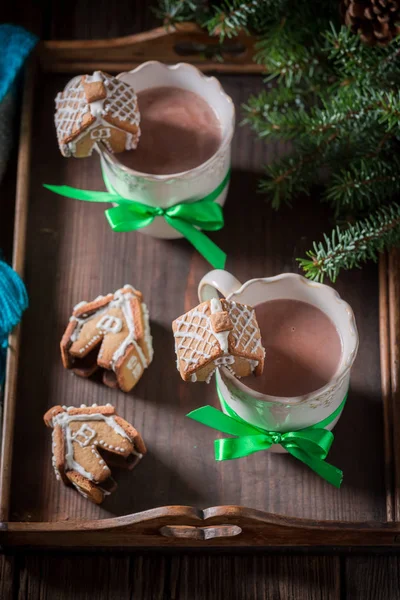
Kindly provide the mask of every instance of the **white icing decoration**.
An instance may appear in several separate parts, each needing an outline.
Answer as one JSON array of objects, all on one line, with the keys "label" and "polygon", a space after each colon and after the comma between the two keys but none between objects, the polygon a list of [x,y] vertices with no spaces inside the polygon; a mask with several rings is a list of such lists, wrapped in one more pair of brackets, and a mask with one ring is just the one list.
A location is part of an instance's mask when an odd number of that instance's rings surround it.
[{"label": "white icing decoration", "polygon": [[75,482],[71,481],[72,484],[76,489],[84,498],[88,499],[89,497],[89,495],[82,490]]},{"label": "white icing decoration", "polygon": [[131,371],[133,376],[135,380],[139,379],[143,371],[143,367],[139,364],[136,355],[132,355],[127,364],[127,368]]},{"label": "white icing decoration", "polygon": [[[77,323],[75,328],[71,335],[70,339],[73,343],[78,340],[83,327],[85,323],[94,318],[101,317],[97,322],[96,326],[99,330],[102,333],[94,336],[84,347],[79,350],[81,354],[101,338],[100,334],[107,335],[107,333],[117,333],[121,330],[123,325],[122,320],[114,316],[106,314],[113,308],[117,308],[122,311],[128,330],[128,334],[114,353],[109,366],[114,370],[117,362],[125,353],[129,346],[133,345],[142,365],[143,370],[148,366],[152,359],[154,353],[152,343],[152,337],[150,333],[149,314],[147,307],[144,303],[141,303],[144,327],[144,342],[147,354],[149,358],[148,360],[142,349],[135,339],[136,334],[134,321],[129,301],[135,297],[135,288],[127,284],[122,289],[115,292],[112,299],[108,304],[89,316],[72,316],[71,319]],[[102,300],[104,296],[99,296],[95,301]]]},{"label": "white icing decoration", "polygon": [[214,364],[217,366],[221,366],[222,365],[226,366],[227,365],[231,365],[235,362],[235,358],[231,355],[225,355],[227,356],[220,357],[214,360]]},{"label": "white icing decoration", "polygon": [[[96,436],[96,432],[88,424],[84,423],[79,430],[74,433],[71,438],[72,440],[77,442],[81,447],[86,447],[92,440]],[[92,452],[96,452],[93,450],[92,448]]]},{"label": "white icing decoration", "polygon": [[96,71],[91,75],[87,75],[86,78],[86,82],[89,83],[100,82],[104,80],[100,71]]},{"label": "white icing decoration", "polygon": [[197,381],[197,377],[196,373],[193,373],[191,376],[191,380],[192,382],[196,382]]},{"label": "white icing decoration", "polygon": [[[223,353],[228,353],[228,343],[229,331],[215,332],[213,329],[213,333],[217,340]],[[224,311],[223,310],[220,300],[218,298],[214,298],[210,300],[210,305],[211,313],[213,314]]]},{"label": "white icing decoration", "polygon": [[[185,371],[192,365],[197,365],[200,359],[208,360],[211,356],[210,352],[213,346],[215,337],[211,329],[208,316],[205,314],[206,306],[199,310],[194,309],[179,319],[175,321],[176,325],[176,329],[174,333],[176,350],[177,355],[185,364]],[[198,344],[191,346],[191,340],[196,340]],[[196,331],[189,331],[190,327],[194,327]],[[205,318],[206,326],[201,324]],[[198,323],[193,322],[197,316]],[[186,318],[190,315],[190,320]],[[181,342],[177,341],[182,338]],[[199,347],[203,344],[202,348]]]},{"label": "white icing decoration", "polygon": [[[132,87],[126,83],[113,77],[107,76],[99,71],[95,71],[92,76],[86,76],[84,83],[103,82],[106,90],[106,97],[88,104],[83,85],[82,77],[75,77],[67,85],[63,93],[58,93],[55,100],[56,106],[55,123],[59,142],[63,153],[67,156],[75,155],[76,146],[80,139],[89,134],[92,138],[93,130],[100,125],[109,130],[114,128],[124,132],[125,136],[125,150],[136,149],[140,133],[139,127],[140,117],[137,102],[137,97]],[[138,128],[137,134],[128,133],[123,127],[113,124],[112,128],[105,118],[107,116],[134,125]],[[73,140],[65,144],[63,140],[74,134],[83,125],[83,116],[88,112],[95,117],[94,123],[76,135]],[[106,141],[108,147],[112,152],[112,149]],[[92,152],[94,145],[88,154]]]},{"label": "white icing decoration", "polygon": [[[94,480],[93,475],[84,469],[79,463],[74,460],[74,456],[73,441],[80,442],[74,438],[78,432],[72,434],[69,424],[74,421],[103,421],[119,435],[123,438],[128,440],[132,443],[131,439],[124,430],[115,420],[114,416],[107,416],[100,413],[90,414],[78,414],[72,415],[67,412],[63,412],[54,416],[52,420],[53,427],[58,424],[62,427],[65,438],[66,449],[65,456],[65,460],[66,470],[75,470],[89,480]],[[107,446],[102,439],[97,443]],[[55,466],[55,459],[53,455],[53,466]],[[68,407],[68,411],[75,407]],[[88,426],[91,431],[93,430]],[[134,454],[137,454],[135,450]],[[79,431],[83,428],[81,427]]]},{"label": "white icing decoration", "polygon": [[206,379],[207,380],[205,380],[207,384],[209,384],[211,380],[211,379],[214,374],[216,370],[217,369],[213,369],[209,374]]},{"label": "white icing decoration", "polygon": [[250,363],[251,371],[253,372],[257,366],[259,362],[258,360],[251,360],[249,361]]},{"label": "white icing decoration", "polygon": [[148,309],[146,304],[142,302],[141,306],[142,308],[144,324],[144,337],[146,346],[149,356],[149,362],[151,362],[153,358],[154,354],[153,344],[152,341],[153,339],[151,335],[150,328],[150,318]]},{"label": "white icing decoration", "polygon": [[96,328],[102,331],[110,333],[119,333],[122,329],[123,324],[121,319],[115,316],[106,314],[96,323]]},{"label": "white icing decoration", "polygon": [[[59,471],[56,465],[56,459],[53,453],[52,460],[52,464],[55,474],[57,480],[60,480],[61,478],[60,472]],[[53,451],[56,447],[56,445],[54,442],[54,429],[52,432],[52,443]]]},{"label": "white icing decoration", "polygon": [[111,131],[109,127],[104,127],[96,129],[95,129],[90,132],[90,136],[93,140],[97,141],[106,139],[111,137]]},{"label": "white icing decoration", "polygon": [[[244,305],[239,305],[235,302],[231,302],[232,308],[228,311],[233,325],[233,334],[236,346],[243,343],[243,351],[247,350],[253,354],[257,354],[258,350],[263,348],[262,347],[260,334],[254,343],[254,339],[259,331],[253,310]],[[242,340],[245,335],[248,335],[248,339],[244,343]]]},{"label": "white icing decoration", "polygon": [[[240,348],[240,354],[247,351],[254,358],[248,359],[252,372],[260,360],[255,359],[264,353],[257,323],[253,309],[232,301],[225,301],[225,309],[228,313],[233,326],[232,330],[218,333],[213,330],[210,317],[206,314],[209,305],[211,314],[215,314],[224,310],[221,300],[214,298],[200,308],[198,307],[190,311],[175,321],[175,346],[177,357],[177,366],[183,363],[185,371],[194,367],[199,369],[206,364],[211,357],[213,347],[217,341],[223,354],[214,360],[215,367],[223,366],[237,376],[232,366],[235,361],[236,350]],[[232,343],[231,353],[228,354],[230,333],[232,333]],[[206,382],[210,381],[215,369],[208,376]],[[192,381],[196,380],[192,376]]]},{"label": "white icing decoration", "polygon": [[82,301],[80,302],[74,306],[73,311],[74,309],[74,311],[79,309],[88,304],[87,303],[86,301]]}]

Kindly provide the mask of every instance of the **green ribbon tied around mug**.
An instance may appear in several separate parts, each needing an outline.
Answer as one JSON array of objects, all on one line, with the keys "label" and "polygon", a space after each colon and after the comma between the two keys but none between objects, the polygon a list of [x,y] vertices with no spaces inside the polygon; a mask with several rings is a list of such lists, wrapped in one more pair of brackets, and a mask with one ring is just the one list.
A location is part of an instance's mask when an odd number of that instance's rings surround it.
[{"label": "green ribbon tied around mug", "polygon": [[168,208],[154,207],[120,196],[112,186],[104,172],[103,177],[107,192],[78,189],[63,185],[59,186],[43,184],[45,188],[60,195],[83,201],[102,203],[112,203],[118,205],[105,210],[106,217],[113,231],[124,232],[137,230],[149,226],[156,217],[163,217],[168,224],[182,234],[214,268],[224,269],[227,255],[211,240],[200,229],[208,231],[216,231],[223,228],[224,222],[222,207],[215,201],[229,183],[230,175],[230,169],[227,174],[219,185],[209,194],[203,198],[192,201],[187,200],[176,204]]},{"label": "green ribbon tied around mug", "polygon": [[204,406],[191,412],[185,416],[221,432],[237,437],[214,440],[215,460],[220,461],[241,458],[263,450],[268,450],[273,444],[279,444],[289,453],[302,462],[335,487],[340,488],[343,478],[343,472],[339,469],[325,461],[334,439],[333,432],[323,429],[339,416],[347,400],[347,394],[337,409],[324,420],[312,426],[299,430],[282,433],[274,431],[269,431],[253,426],[242,419],[228,406],[217,387],[220,403],[228,415],[211,406]]}]

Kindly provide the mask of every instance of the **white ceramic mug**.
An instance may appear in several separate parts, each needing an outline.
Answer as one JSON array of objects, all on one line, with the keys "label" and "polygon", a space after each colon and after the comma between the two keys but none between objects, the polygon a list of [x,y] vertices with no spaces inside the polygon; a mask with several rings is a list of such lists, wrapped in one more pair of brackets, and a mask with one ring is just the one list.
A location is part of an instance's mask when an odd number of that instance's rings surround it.
[{"label": "white ceramic mug", "polygon": [[[342,355],[336,374],[326,385],[314,392],[302,396],[285,398],[266,395],[254,391],[246,386],[246,379],[238,380],[226,368],[219,368],[217,375],[217,385],[227,405],[240,417],[251,424],[270,431],[286,432],[305,428],[320,422],[330,416],[341,404],[349,388],[350,371],[358,350],[358,335],[354,315],[350,306],[342,300],[336,291],[327,285],[312,282],[297,274],[287,273],[273,277],[254,279],[242,284],[231,274],[223,270],[214,270],[205,275],[199,285],[198,294],[201,302],[218,296],[218,291],[228,299],[253,306],[266,301],[277,299],[289,299],[298,300],[312,304],[324,312],[334,323],[340,335],[342,344]],[[331,430],[340,416],[340,413],[326,428]],[[281,446],[275,445],[270,448],[275,451],[284,451]]]},{"label": "white ceramic mug", "polygon": [[[216,153],[205,162],[191,170],[169,175],[158,175],[142,173],[126,167],[118,159],[118,155],[111,154],[104,146],[96,148],[100,154],[102,166],[112,186],[122,196],[155,207],[167,208],[184,201],[195,201],[205,197],[218,187],[227,175],[231,161],[231,144],[235,123],[235,109],[232,100],[224,91],[216,77],[206,77],[194,66],[184,63],[169,66],[156,61],[148,61],[131,71],[122,73],[117,77],[133,86],[136,92],[155,87],[166,86],[178,87],[194,92],[202,97],[217,114],[222,130],[222,141]],[[178,238],[183,236],[166,222],[162,216],[157,216],[149,227],[138,230],[143,233],[162,238]],[[215,201],[223,206],[228,192],[228,184]]]}]

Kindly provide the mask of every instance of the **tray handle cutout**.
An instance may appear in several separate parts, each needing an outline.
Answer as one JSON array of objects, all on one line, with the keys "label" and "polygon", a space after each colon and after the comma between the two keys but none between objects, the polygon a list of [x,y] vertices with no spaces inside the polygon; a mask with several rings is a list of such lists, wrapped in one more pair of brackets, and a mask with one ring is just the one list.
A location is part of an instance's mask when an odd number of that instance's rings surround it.
[{"label": "tray handle cutout", "polygon": [[242,529],[238,526],[234,525],[225,525],[204,527],[184,526],[167,526],[169,525],[163,527],[159,530],[162,536],[167,537],[185,539],[190,539],[202,541],[218,538],[222,538],[238,536],[242,533]]}]

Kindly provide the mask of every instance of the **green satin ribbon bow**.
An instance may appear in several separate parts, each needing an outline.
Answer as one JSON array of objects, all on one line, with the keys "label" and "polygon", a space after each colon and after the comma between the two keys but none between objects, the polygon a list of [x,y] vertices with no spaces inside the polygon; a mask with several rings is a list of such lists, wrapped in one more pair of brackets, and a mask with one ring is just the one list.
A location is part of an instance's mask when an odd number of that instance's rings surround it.
[{"label": "green satin ribbon bow", "polygon": [[77,189],[69,186],[58,186],[42,184],[48,189],[60,195],[83,201],[118,204],[104,212],[113,231],[123,232],[137,230],[149,226],[157,216],[162,216],[168,224],[181,233],[214,268],[224,269],[226,260],[226,254],[198,228],[208,231],[220,230],[224,225],[224,220],[222,207],[214,201],[222,192],[228,184],[230,177],[230,169],[219,186],[204,198],[191,202],[185,201],[174,205],[168,208],[152,207],[139,202],[123,198],[114,190],[104,172],[103,177],[108,191],[106,192]]},{"label": "green satin ribbon bow", "polygon": [[283,433],[263,430],[243,421],[226,403],[217,387],[218,393],[222,406],[230,414],[226,414],[211,406],[205,406],[193,411],[185,416],[229,435],[238,436],[233,438],[218,439],[214,441],[215,459],[219,461],[241,458],[262,450],[267,450],[274,444],[279,444],[289,453],[302,462],[335,487],[339,488],[343,479],[343,471],[324,461],[334,440],[332,432],[323,428],[333,421],[341,412],[347,399],[347,394],[338,408],[324,420],[310,427],[300,430]]}]

